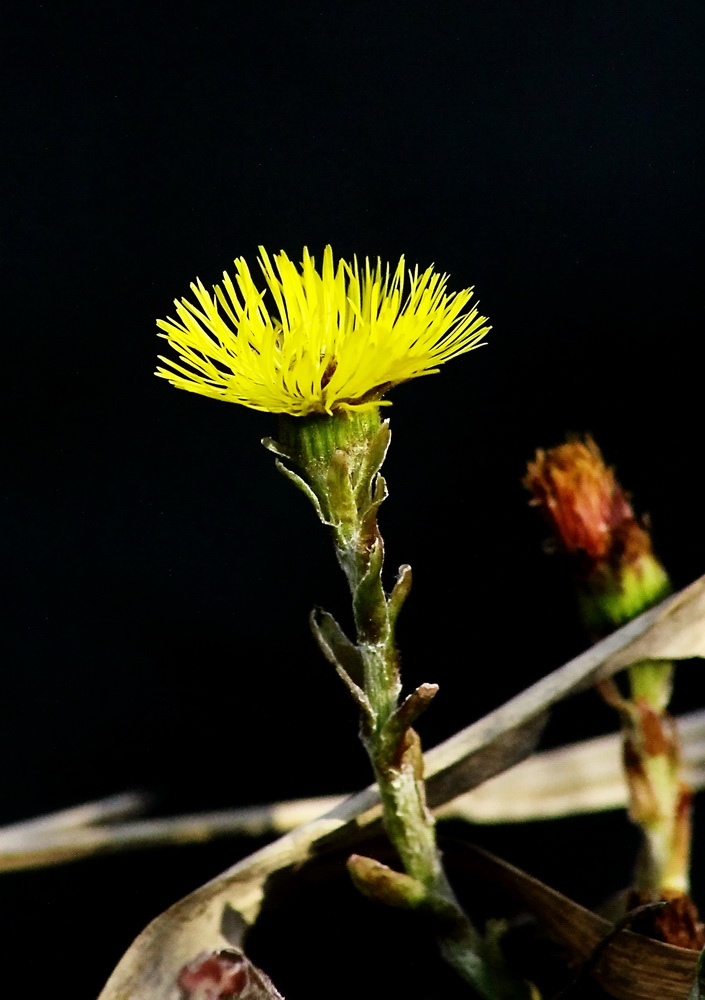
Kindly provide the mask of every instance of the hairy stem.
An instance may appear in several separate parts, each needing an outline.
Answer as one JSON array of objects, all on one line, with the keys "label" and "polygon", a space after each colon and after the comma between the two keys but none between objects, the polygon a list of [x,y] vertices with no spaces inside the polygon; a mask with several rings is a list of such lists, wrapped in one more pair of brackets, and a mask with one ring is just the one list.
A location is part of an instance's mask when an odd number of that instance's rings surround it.
[{"label": "hairy stem", "polygon": [[348,865],[359,889],[375,898],[426,911],[435,918],[436,937],[444,958],[484,997],[519,999],[528,995],[525,985],[492,968],[482,956],[482,940],[459,905],[444,871],[436,840],[434,818],[427,807],[420,740],[412,724],[438,690],[435,685],[423,684],[400,704],[399,658],[395,640],[395,622],[410,586],[410,567],[402,566],[393,591],[387,596],[382,581],[384,548],[377,522],[377,510],[386,497],[386,485],[380,471],[390,439],[388,422],[381,423],[377,410],[302,420],[283,418],[280,428],[280,443],[266,445],[303,471],[302,477],[283,465],[282,470],[312,501],[322,521],[331,528],[337,559],[348,581],[352,599],[356,637],[353,645],[330,615],[319,610],[312,617],[312,626],[326,658],[333,662],[361,709],[361,735],[379,787],[385,828],[402,862],[405,876],[368,859],[353,856]]}]

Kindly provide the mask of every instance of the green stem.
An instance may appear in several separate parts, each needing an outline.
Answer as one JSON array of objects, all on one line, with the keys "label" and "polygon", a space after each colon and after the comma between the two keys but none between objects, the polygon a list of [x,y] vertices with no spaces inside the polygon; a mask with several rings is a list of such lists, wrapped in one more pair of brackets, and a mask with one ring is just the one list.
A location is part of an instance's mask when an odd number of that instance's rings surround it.
[{"label": "green stem", "polygon": [[[280,468],[308,495],[323,522],[331,528],[338,561],[345,574],[352,594],[356,639],[354,647],[331,617],[322,612],[312,620],[319,643],[354,695],[362,711],[361,735],[379,787],[385,828],[409,878],[414,879],[432,912],[440,904],[445,917],[436,921],[436,935],[443,956],[484,998],[518,998],[528,996],[525,985],[497,972],[481,957],[482,941],[458,903],[445,874],[436,841],[434,818],[427,807],[420,740],[411,725],[437,691],[435,685],[423,685],[400,705],[399,659],[395,641],[395,621],[410,585],[410,569],[403,566],[393,592],[388,597],[382,583],[384,548],[377,522],[377,511],[386,496],[386,486],[380,472],[390,438],[388,423],[380,421],[378,409],[362,412],[304,419],[282,418],[279,443],[266,446],[303,470],[303,478],[280,464]],[[354,867],[361,879],[369,865],[357,860]],[[403,896],[409,885],[399,883],[393,891]],[[384,875],[385,883],[395,886],[394,873]]]},{"label": "green stem", "polygon": [[[629,792],[629,814],[641,830],[643,841],[635,878],[635,888],[646,898],[660,898],[665,895],[687,894],[689,885],[690,825],[690,791],[682,780],[678,735],[667,710],[672,691],[674,670],[672,662],[648,660],[632,665],[628,670],[630,693],[628,698],[621,695],[614,681],[601,686],[605,698],[621,713],[625,771]],[[605,634],[629,621],[667,596],[672,589],[666,572],[654,555],[646,537],[646,548],[638,558],[596,575],[591,582],[584,583],[580,596],[584,621],[595,635]]]},{"label": "green stem", "polygon": [[627,775],[632,793],[632,815],[644,834],[644,847],[637,871],[637,889],[657,898],[666,893],[686,894],[689,890],[689,862],[690,816],[688,791],[681,780],[680,746],[675,725],[666,710],[672,690],[673,664],[665,661],[644,661],[629,668],[631,696],[627,711],[623,713],[625,740],[634,754],[626,753]]},{"label": "green stem", "polygon": [[427,888],[447,896],[450,890],[443,872],[435,836],[435,821],[426,804],[422,757],[418,738],[411,726],[402,732],[390,724],[397,709],[401,687],[398,666],[398,659],[388,601],[381,583],[383,545],[375,522],[375,536],[373,546],[379,557],[367,558],[366,525],[361,523],[352,544],[342,548],[336,536],[336,549],[340,563],[346,573],[353,598],[357,643],[364,665],[364,689],[372,708],[372,724],[363,731],[362,738],[377,780],[382,801],[385,826],[408,874],[419,880]]}]

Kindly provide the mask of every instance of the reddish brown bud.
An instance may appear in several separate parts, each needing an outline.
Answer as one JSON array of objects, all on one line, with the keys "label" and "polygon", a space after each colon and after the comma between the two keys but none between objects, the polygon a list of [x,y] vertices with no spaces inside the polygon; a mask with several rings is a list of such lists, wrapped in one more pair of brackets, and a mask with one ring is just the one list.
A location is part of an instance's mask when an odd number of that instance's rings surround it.
[{"label": "reddish brown bud", "polygon": [[605,562],[635,561],[640,555],[652,551],[649,536],[637,521],[627,496],[617,481],[613,469],[606,466],[599,449],[589,435],[584,441],[574,440],[547,451],[539,449],[533,462],[529,463],[525,484],[534,496],[532,504],[540,506],[550,523],[557,541],[568,555],[582,557],[592,566]]},{"label": "reddish brown bud", "polygon": [[[705,945],[705,929],[700,919],[696,906],[687,894],[665,891],[659,899],[668,905],[646,909],[631,922],[631,929],[637,932],[679,947],[700,951]],[[647,893],[643,893],[633,890],[628,900],[629,909],[645,905],[656,901]]]},{"label": "reddish brown bud", "polygon": [[534,460],[529,463],[524,483],[533,495],[532,504],[540,507],[549,523],[558,546],[569,557],[579,586],[583,613],[589,628],[595,636],[606,633],[630,620],[666,596],[670,589],[667,575],[653,553],[649,533],[636,518],[626,493],[618,483],[613,469],[606,466],[595,442],[589,436],[583,441],[576,439],[549,450],[538,450]]},{"label": "reddish brown bud", "polygon": [[241,953],[230,949],[201,954],[181,969],[177,983],[183,1000],[284,1000],[267,976],[257,968]]}]

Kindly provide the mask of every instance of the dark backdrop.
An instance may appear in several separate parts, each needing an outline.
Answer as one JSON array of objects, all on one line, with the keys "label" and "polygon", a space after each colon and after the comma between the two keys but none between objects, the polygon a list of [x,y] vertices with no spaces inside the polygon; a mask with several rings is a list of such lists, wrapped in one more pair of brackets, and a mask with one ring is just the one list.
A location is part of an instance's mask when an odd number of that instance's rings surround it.
[{"label": "dark backdrop", "polygon": [[[584,648],[569,589],[540,546],[543,530],[520,485],[524,464],[536,446],[556,444],[569,431],[591,431],[653,522],[657,549],[680,587],[705,570],[701,509],[703,165],[703,13],[701,3],[440,2],[432,3],[235,3],[25,5],[10,17],[4,180],[6,246],[4,538],[6,573],[0,811],[7,822],[131,787],[152,789],[164,814],[353,789],[369,780],[351,705],[307,633],[307,612],[317,601],[346,616],[346,596],[324,533],[303,498],[278,476],[258,439],[274,430],[272,417],[172,389],[152,376],[157,348],[154,323],[197,275],[212,284],[237,255],[254,260],[257,244],[298,256],[302,246],[438,265],[456,289],[472,284],[493,327],[487,347],[393,393],[394,444],[386,467],[392,497],[381,512],[391,575],[401,561],[413,564],[416,582],[399,632],[407,684],[437,680],[442,693],[420,728],[430,746]],[[250,849],[240,842],[83,863],[51,871],[8,876],[0,886],[6,937],[17,957],[41,947],[45,962],[82,952],[71,977],[75,996],[94,994],[134,934],[152,915]],[[481,833],[487,842],[564,888],[589,894],[579,830],[604,844],[602,893],[626,881],[633,837],[623,818],[605,817],[571,825],[571,854],[559,824]],[[587,695],[557,711],[548,743],[605,730],[615,721]],[[698,704],[696,667],[687,668],[677,707]]]}]

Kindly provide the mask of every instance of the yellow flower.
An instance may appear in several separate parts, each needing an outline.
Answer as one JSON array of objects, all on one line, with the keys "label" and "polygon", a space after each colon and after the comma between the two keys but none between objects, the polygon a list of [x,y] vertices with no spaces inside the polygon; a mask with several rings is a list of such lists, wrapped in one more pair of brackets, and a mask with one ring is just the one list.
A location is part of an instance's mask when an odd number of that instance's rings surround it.
[{"label": "yellow flower", "polygon": [[[156,374],[177,387],[265,411],[296,416],[373,408],[387,389],[406,380],[438,371],[437,366],[457,355],[474,349],[490,328],[474,308],[466,309],[473,291],[446,292],[447,276],[429,270],[409,272],[407,290],[403,256],[393,274],[378,261],[375,269],[367,258],[363,267],[340,260],[335,266],[331,247],[326,247],[320,274],[306,247],[299,270],[283,251],[272,260],[260,246],[260,263],[267,289],[257,289],[244,258],[235,261],[235,283],[226,272],[222,284],[209,293],[200,280],[191,285],[196,304],[185,299],[175,302],[178,319],[159,320],[157,325],[181,361],[159,357],[169,368],[159,368]],[[264,300],[268,289],[276,311],[270,311]]]}]

